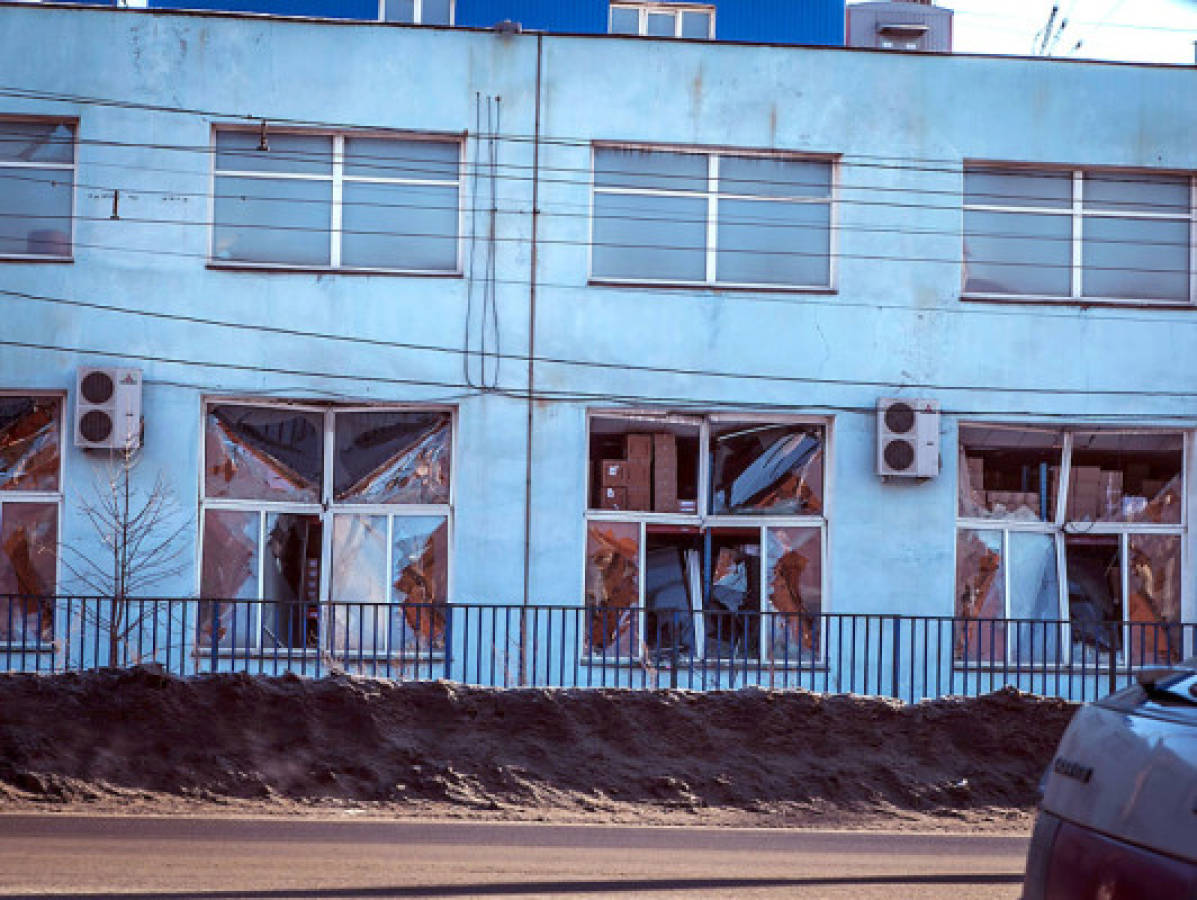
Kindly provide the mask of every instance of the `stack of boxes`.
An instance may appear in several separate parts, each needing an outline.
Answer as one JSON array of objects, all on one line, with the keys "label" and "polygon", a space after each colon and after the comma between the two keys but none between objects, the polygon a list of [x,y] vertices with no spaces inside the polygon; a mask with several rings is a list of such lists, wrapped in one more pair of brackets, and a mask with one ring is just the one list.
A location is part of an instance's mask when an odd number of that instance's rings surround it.
[{"label": "stack of boxes", "polygon": [[650,434],[632,433],[625,437],[625,459],[602,459],[600,473],[600,508],[610,510],[672,512],[679,512],[676,435],[668,432]]},{"label": "stack of boxes", "polygon": [[1071,470],[1069,483],[1068,518],[1077,521],[1087,520],[1094,521],[1099,520],[1104,512],[1106,496],[1106,486],[1110,484],[1103,476],[1117,474],[1119,478],[1118,490],[1120,504],[1121,488],[1121,473],[1103,472],[1099,466],[1074,466]]}]

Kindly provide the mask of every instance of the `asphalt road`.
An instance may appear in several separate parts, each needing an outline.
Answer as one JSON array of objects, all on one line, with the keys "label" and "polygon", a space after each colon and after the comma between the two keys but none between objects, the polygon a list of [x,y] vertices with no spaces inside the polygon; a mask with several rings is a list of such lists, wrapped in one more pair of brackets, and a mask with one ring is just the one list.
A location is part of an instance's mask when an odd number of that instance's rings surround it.
[{"label": "asphalt road", "polygon": [[1015,836],[834,832],[761,829],[681,828],[362,820],[107,817],[0,815],[0,897],[59,896],[197,898],[201,900],[324,900],[333,898],[482,897],[688,897],[1017,898],[1028,839]]}]

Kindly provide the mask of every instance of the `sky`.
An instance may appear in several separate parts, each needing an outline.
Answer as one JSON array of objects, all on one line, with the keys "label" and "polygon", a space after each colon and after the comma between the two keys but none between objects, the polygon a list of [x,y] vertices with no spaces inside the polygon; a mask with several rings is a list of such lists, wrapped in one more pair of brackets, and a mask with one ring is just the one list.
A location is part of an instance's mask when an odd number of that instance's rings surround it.
[{"label": "sky", "polygon": [[1197,0],[938,0],[937,5],[954,9],[953,50],[957,52],[1033,55],[1034,37],[1046,24],[1053,5],[1060,5],[1057,20],[1068,19],[1051,55],[1062,57],[1185,64],[1194,65],[1194,43],[1197,39]]}]

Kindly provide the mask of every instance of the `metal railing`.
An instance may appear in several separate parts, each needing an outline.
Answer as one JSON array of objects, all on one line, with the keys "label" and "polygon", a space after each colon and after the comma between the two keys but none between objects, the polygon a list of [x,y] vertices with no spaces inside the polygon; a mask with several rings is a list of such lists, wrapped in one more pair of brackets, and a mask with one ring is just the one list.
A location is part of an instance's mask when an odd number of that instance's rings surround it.
[{"label": "metal railing", "polygon": [[180,677],[222,671],[318,677],[337,672],[401,680],[445,679],[475,685],[714,689],[760,687],[890,696],[911,702],[948,695],[978,695],[1007,687],[1074,700],[1091,700],[1129,684],[1138,668],[1176,663],[1197,651],[1197,623],[1121,622],[1014,619],[978,619],[880,614],[689,611],[549,605],[330,603],[161,598],[35,597],[0,595],[0,672],[54,672],[152,664]]}]

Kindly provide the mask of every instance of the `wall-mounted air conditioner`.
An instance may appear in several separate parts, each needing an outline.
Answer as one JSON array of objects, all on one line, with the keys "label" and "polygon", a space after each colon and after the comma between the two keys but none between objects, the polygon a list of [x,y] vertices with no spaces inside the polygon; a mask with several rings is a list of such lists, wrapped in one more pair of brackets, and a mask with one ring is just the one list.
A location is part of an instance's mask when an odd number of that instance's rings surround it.
[{"label": "wall-mounted air conditioner", "polygon": [[937,401],[926,399],[880,398],[877,407],[877,474],[888,477],[931,478],[939,474],[939,406]]},{"label": "wall-mounted air conditioner", "polygon": [[140,370],[131,368],[105,367],[81,367],[77,372],[74,424],[75,446],[89,449],[137,449],[141,442],[142,392],[142,379]]}]

